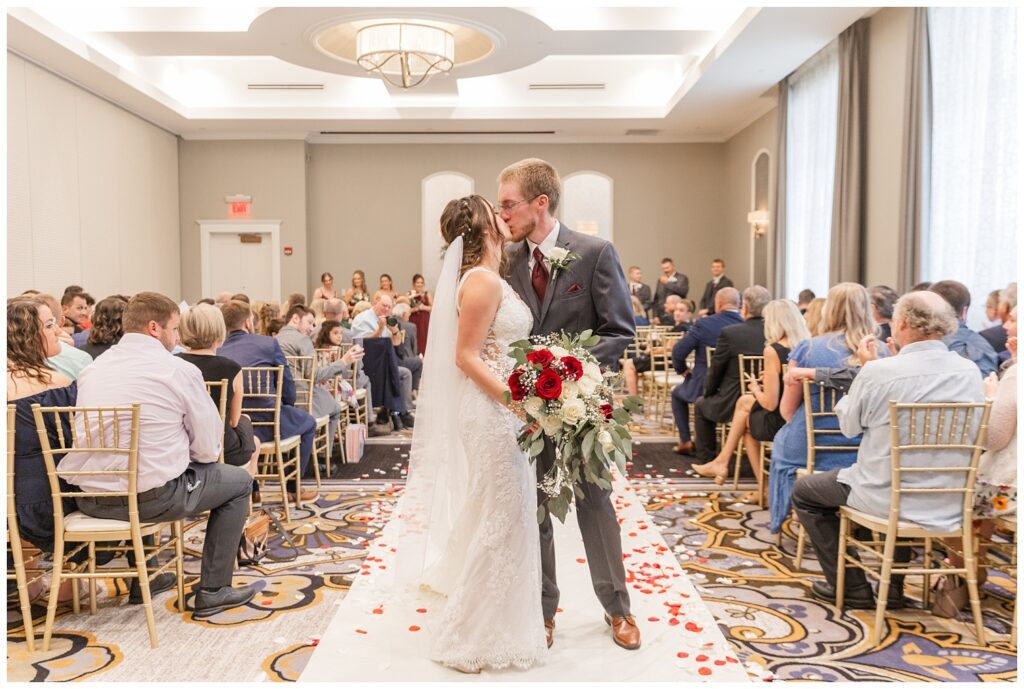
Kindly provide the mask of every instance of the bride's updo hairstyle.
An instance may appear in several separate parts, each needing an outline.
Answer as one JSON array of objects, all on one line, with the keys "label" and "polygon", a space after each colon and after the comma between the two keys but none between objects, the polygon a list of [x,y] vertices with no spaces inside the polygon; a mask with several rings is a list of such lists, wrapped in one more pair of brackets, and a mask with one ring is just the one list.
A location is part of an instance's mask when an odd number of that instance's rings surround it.
[{"label": "bride's updo hairstyle", "polygon": [[494,211],[486,200],[477,194],[450,201],[442,213],[440,221],[441,233],[447,247],[460,235],[463,239],[463,255],[460,273],[480,264],[487,254],[489,246],[497,245],[501,258],[500,273],[505,274],[507,258],[501,248],[503,240],[497,228],[497,223]]}]

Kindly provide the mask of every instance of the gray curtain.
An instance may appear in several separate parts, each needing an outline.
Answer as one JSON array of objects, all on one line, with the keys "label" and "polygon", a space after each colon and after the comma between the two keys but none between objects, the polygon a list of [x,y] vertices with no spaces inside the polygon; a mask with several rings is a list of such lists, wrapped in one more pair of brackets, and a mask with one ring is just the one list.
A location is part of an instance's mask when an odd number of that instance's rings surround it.
[{"label": "gray curtain", "polygon": [[838,37],[839,74],[836,151],[831,236],[829,284],[848,281],[862,283],[865,276],[864,261],[866,169],[867,91],[868,51],[868,19],[860,19]]},{"label": "gray curtain", "polygon": [[898,290],[904,293],[920,280],[921,268],[921,239],[928,224],[930,176],[931,94],[930,53],[927,8],[914,8],[911,21],[907,73],[907,105],[904,118],[900,225],[899,229]]},{"label": "gray curtain", "polygon": [[771,271],[771,292],[778,298],[785,298],[786,224],[786,202],[787,186],[786,182],[787,152],[787,120],[789,81],[788,76],[778,84],[776,164],[776,185],[772,216],[770,220],[769,229],[773,237],[773,259],[770,263]]}]

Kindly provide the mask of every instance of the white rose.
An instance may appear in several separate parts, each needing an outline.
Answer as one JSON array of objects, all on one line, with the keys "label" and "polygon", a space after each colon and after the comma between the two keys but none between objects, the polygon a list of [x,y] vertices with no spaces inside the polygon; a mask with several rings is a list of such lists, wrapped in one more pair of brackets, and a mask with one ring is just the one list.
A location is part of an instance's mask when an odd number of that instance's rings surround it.
[{"label": "white rose", "polygon": [[553,346],[548,349],[554,356],[556,359],[560,359],[563,357],[568,356],[568,351],[563,348],[559,346]]},{"label": "white rose", "polygon": [[556,413],[541,418],[540,421],[542,428],[545,434],[551,436],[557,433],[562,427],[562,418]]},{"label": "white rose", "polygon": [[596,383],[600,383],[604,378],[599,365],[593,362],[587,361],[583,365],[584,376],[591,379]]},{"label": "white rose", "polygon": [[616,449],[610,432],[606,430],[603,430],[598,433],[597,440],[605,451],[610,454]]},{"label": "white rose", "polygon": [[586,415],[586,406],[584,402],[577,397],[566,402],[562,406],[562,416],[565,422],[574,425],[578,424]]},{"label": "white rose", "polygon": [[560,247],[554,247],[547,252],[546,258],[550,261],[563,261],[568,255],[568,250]]},{"label": "white rose", "polygon": [[579,391],[579,394],[586,397],[592,395],[596,390],[598,383],[588,376],[584,376],[578,381],[576,381],[576,385]]},{"label": "white rose", "polygon": [[564,402],[576,399],[579,397],[579,387],[575,381],[567,380],[563,382],[562,392],[559,399]]},{"label": "white rose", "polygon": [[538,397],[532,396],[525,400],[524,404],[524,408],[526,412],[535,418],[539,418],[540,413],[544,406],[544,401]]}]

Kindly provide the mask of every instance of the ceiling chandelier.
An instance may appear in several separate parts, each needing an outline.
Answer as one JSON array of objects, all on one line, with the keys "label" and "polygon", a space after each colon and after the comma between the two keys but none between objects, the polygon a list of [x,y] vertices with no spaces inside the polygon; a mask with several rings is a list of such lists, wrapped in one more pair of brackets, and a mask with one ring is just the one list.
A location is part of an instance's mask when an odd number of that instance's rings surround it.
[{"label": "ceiling chandelier", "polygon": [[359,29],[356,36],[357,49],[356,54],[358,64],[369,72],[378,72],[386,80],[395,86],[407,89],[421,84],[431,75],[437,73],[447,73],[454,67],[454,38],[452,33],[438,27],[422,24],[396,22],[370,25]]}]

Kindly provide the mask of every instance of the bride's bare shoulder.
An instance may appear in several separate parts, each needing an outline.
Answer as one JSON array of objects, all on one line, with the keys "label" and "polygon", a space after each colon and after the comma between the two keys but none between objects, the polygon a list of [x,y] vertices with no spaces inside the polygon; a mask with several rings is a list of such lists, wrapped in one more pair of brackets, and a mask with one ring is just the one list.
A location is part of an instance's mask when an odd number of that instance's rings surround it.
[{"label": "bride's bare shoulder", "polygon": [[484,301],[500,300],[502,292],[502,280],[499,275],[488,269],[478,269],[469,271],[464,275],[462,285],[460,289],[460,302],[464,302],[468,299]]}]

